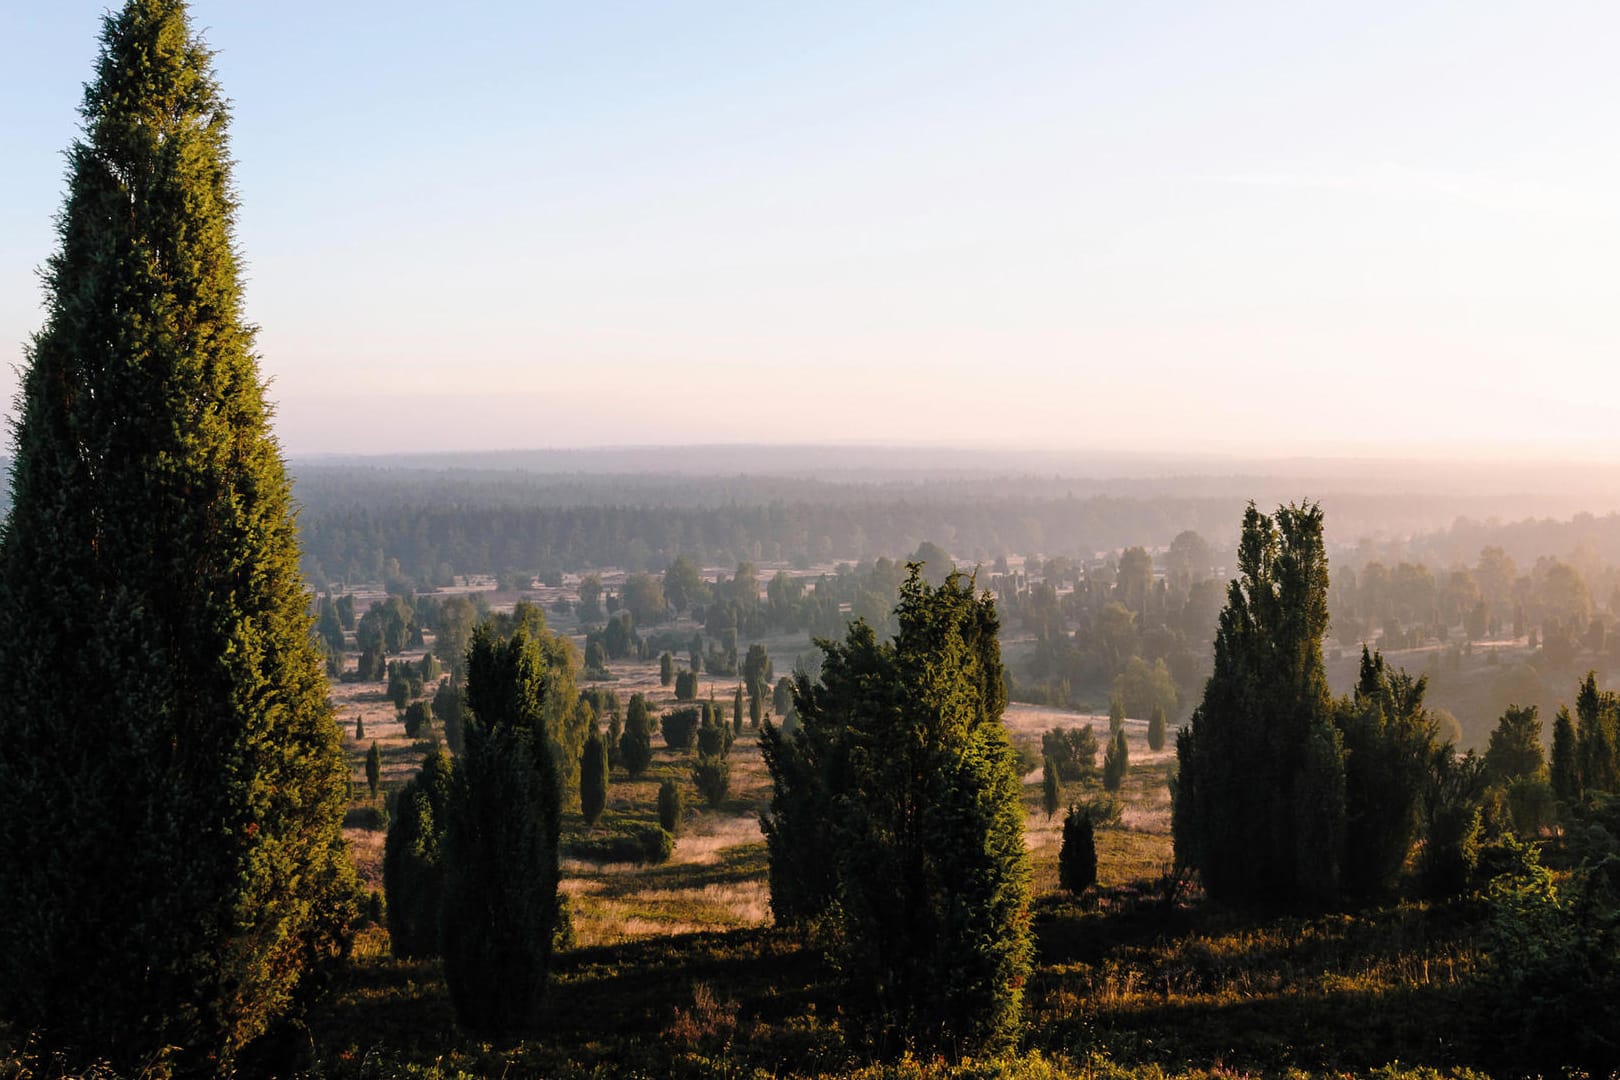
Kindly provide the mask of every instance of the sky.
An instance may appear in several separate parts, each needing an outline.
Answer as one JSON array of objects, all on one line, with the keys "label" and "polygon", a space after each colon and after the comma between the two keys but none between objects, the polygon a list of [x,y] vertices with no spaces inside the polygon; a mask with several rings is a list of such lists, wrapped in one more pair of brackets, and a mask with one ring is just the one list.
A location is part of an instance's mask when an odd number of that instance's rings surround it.
[{"label": "sky", "polygon": [[[232,135],[248,302],[283,444],[292,453],[731,443],[872,443],[1162,452],[1620,458],[1613,417],[1620,390],[1620,5],[1606,2],[1017,2],[621,3],[193,0],[235,114]],[[83,81],[91,74],[103,2],[0,0],[0,400],[13,397],[27,339],[43,318],[36,269],[47,258]]]}]

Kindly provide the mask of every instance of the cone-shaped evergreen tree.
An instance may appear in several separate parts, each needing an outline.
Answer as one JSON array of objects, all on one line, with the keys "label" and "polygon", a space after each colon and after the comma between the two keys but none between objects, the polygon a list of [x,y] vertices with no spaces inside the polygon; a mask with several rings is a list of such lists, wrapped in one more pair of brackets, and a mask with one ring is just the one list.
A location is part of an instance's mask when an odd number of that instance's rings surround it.
[{"label": "cone-shaped evergreen tree", "polygon": [[587,825],[594,825],[605,808],[609,784],[609,768],[607,750],[597,725],[593,719],[586,741],[581,760],[580,794],[582,815]]},{"label": "cone-shaped evergreen tree", "polygon": [[1030,872],[1016,759],[1001,722],[1005,693],[993,601],[974,595],[971,581],[952,572],[941,586],[929,586],[913,563],[896,612],[899,630],[894,641],[881,643],[863,620],[852,625],[843,643],[819,642],[825,657],[817,684],[798,674],[797,704],[804,726],[791,738],[767,725],[761,742],[773,783],[772,809],[762,820],[771,860],[772,908],[789,919],[824,911],[836,900],[847,1010],[853,1028],[875,1043],[960,1052],[1003,1046],[1020,1028],[1023,984],[1031,959],[1028,913]]},{"label": "cone-shaped evergreen tree", "polygon": [[28,345],[11,477],[13,509],[0,543],[0,619],[6,645],[0,671],[10,699],[0,729],[0,1000],[7,1018],[73,1056],[96,1054],[128,1068],[178,1046],[182,1069],[216,1070],[288,1006],[314,954],[335,952],[357,907],[340,831],[348,775],[299,571],[293,504],[242,312],[226,134],[228,109],[180,0],[131,0],[105,19],[97,70],[82,99],[83,136],[70,148],[66,203],[58,221],[59,248],[45,265],[46,324]]},{"label": "cone-shaped evergreen tree", "polygon": [[1162,750],[1166,742],[1167,724],[1166,714],[1162,705],[1156,703],[1153,707],[1147,732],[1147,741],[1150,750],[1156,752]]},{"label": "cone-shaped evergreen tree", "polygon": [[1327,624],[1328,567],[1322,537],[1322,513],[1316,505],[1285,506],[1269,517],[1249,504],[1238,549],[1239,578],[1230,583],[1215,642],[1214,669],[1190,725],[1177,739],[1179,772],[1172,816],[1179,863],[1200,869],[1208,893],[1224,900],[1287,904],[1333,897],[1338,887],[1345,818],[1344,762],[1324,670],[1321,643]]},{"label": "cone-shaped evergreen tree", "polygon": [[451,758],[441,749],[435,749],[425,757],[418,774],[399,791],[386,837],[382,875],[387,899],[387,922],[394,955],[407,958],[438,955],[442,897],[444,884],[443,843],[453,772]]},{"label": "cone-shaped evergreen tree", "polygon": [[548,973],[558,909],[560,791],[547,726],[549,669],[542,644],[523,626],[505,641],[497,641],[487,625],[476,630],[467,659],[465,750],[456,760],[448,807],[443,859],[445,873],[440,936],[447,983],[459,1023],[467,1030],[505,1035],[535,1029]]},{"label": "cone-shaped evergreen tree", "polygon": [[1061,887],[1077,897],[1097,883],[1097,858],[1095,846],[1094,823],[1088,810],[1070,806],[1063,825],[1062,841],[1059,856],[1059,875]]}]

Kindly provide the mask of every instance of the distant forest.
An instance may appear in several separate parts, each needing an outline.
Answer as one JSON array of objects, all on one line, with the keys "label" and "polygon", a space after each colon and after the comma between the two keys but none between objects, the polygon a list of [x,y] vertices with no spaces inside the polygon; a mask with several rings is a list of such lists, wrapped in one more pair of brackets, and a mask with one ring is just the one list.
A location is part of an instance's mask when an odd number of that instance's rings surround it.
[{"label": "distant forest", "polygon": [[1184,530],[1198,531],[1214,546],[1218,564],[1230,553],[1229,533],[1249,495],[1263,507],[1309,494],[1328,510],[1330,552],[1354,554],[1355,565],[1372,558],[1421,560],[1439,566],[1472,564],[1483,546],[1498,545],[1522,565],[1548,554],[1566,555],[1584,545],[1609,563],[1620,563],[1620,516],[1553,522],[1548,515],[1573,513],[1557,497],[1300,492],[1296,481],[1237,479],[1102,482],[1075,478],[980,474],[836,482],[786,474],[725,476],[532,472],[489,468],[404,468],[304,463],[295,465],[305,571],[312,583],[392,580],[422,589],[447,584],[457,575],[526,571],[545,579],[607,567],[656,572],[683,554],[705,566],[730,566],[742,561],[813,564],[899,557],[932,540],[968,565],[1018,555],[1086,557],[1135,545],[1163,549]]}]

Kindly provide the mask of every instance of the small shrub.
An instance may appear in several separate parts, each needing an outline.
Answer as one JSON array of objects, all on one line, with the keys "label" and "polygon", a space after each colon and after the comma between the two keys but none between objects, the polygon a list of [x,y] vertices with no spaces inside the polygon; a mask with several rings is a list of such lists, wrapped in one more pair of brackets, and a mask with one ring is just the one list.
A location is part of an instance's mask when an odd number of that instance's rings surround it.
[{"label": "small shrub", "polygon": [[619,829],[600,837],[578,838],[567,845],[567,854],[572,858],[599,863],[611,863],[658,864],[667,861],[674,851],[674,837],[663,828],[652,824]]}]

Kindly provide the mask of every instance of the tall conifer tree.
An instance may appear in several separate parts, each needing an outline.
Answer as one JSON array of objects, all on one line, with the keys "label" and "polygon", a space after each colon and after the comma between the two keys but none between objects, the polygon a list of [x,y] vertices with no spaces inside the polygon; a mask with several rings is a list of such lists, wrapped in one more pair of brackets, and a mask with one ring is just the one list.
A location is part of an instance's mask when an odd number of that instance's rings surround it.
[{"label": "tall conifer tree", "polygon": [[1178,862],[1200,869],[1207,891],[1221,899],[1285,904],[1332,897],[1338,888],[1345,815],[1344,762],[1325,675],[1321,643],[1327,624],[1328,573],[1319,507],[1312,505],[1282,507],[1271,517],[1248,505],[1238,550],[1239,578],[1230,583],[1215,642],[1214,669],[1199,707],[1177,741],[1179,768],[1173,820]]},{"label": "tall conifer tree", "polygon": [[993,601],[974,595],[971,582],[952,572],[941,586],[929,586],[913,563],[896,612],[899,630],[893,642],[879,643],[869,624],[855,622],[843,643],[820,642],[825,655],[819,683],[797,675],[802,728],[791,738],[767,725],[762,743],[773,782],[773,806],[763,822],[770,854],[773,906],[780,916],[804,917],[837,902],[848,1015],[872,1042],[961,1051],[1004,1045],[1021,1025],[1022,986],[1032,960],[1028,915],[1030,875],[1016,758],[1001,722],[1005,693]]},{"label": "tall conifer tree", "polygon": [[476,630],[467,660],[465,752],[456,759],[446,816],[440,937],[447,983],[459,1023],[467,1030],[500,1035],[534,1031],[549,969],[558,908],[560,791],[547,724],[550,669],[542,643],[523,625],[508,640],[498,640],[487,625]]},{"label": "tall conifer tree", "polygon": [[0,717],[0,998],[8,1018],[53,1046],[131,1067],[176,1046],[184,1069],[216,1071],[288,1007],[312,957],[340,951],[356,895],[340,832],[348,779],[299,570],[293,504],[243,313],[233,222],[226,104],[181,0],[131,0],[104,21],[98,66],[81,104],[82,136],[69,148],[66,204],[57,224],[59,248],[45,265],[46,324],[28,345],[11,477],[13,508],[0,543],[0,620],[6,644],[0,669],[11,703]]}]

